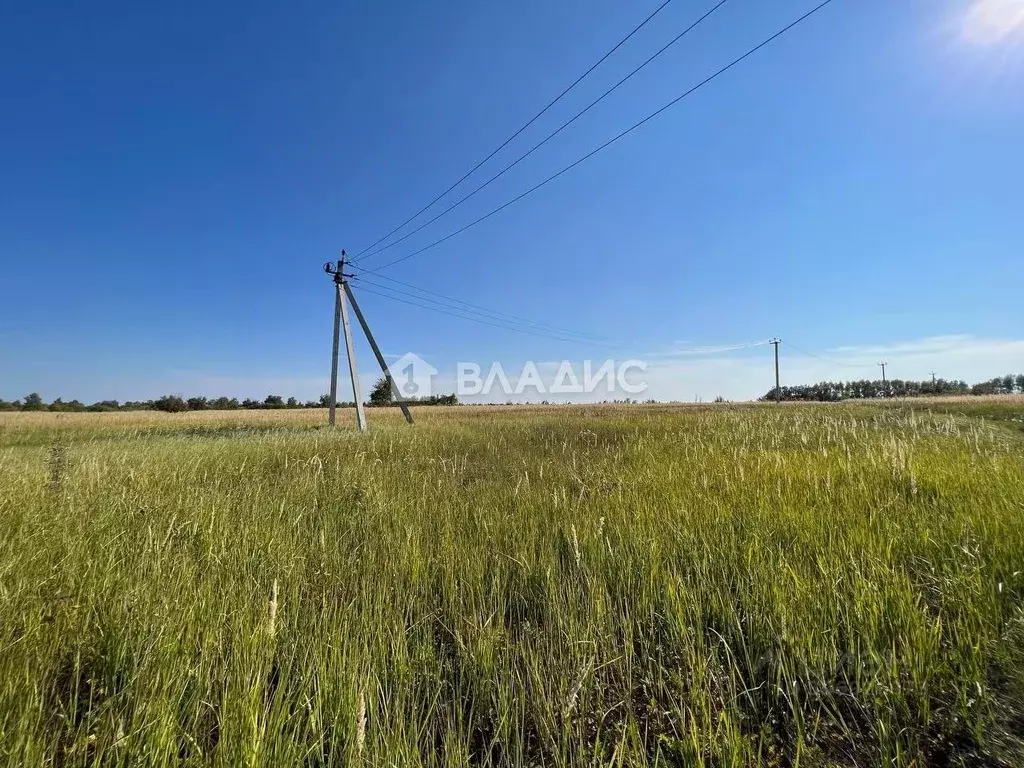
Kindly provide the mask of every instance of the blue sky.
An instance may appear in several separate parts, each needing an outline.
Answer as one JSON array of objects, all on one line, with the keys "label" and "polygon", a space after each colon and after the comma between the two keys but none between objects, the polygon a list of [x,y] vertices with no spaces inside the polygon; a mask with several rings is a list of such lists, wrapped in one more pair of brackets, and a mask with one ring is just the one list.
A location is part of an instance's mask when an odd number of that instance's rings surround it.
[{"label": "blue sky", "polygon": [[[446,188],[579,75],[659,4],[589,0],[494,2],[197,3],[21,3],[8,9],[0,33],[0,397],[143,398],[166,393],[314,398],[327,389],[333,293],[320,265],[344,249],[360,251]],[[605,151],[492,219],[382,274],[505,312],[627,343],[619,348],[590,347],[496,329],[364,294],[361,302],[388,354],[416,351],[444,372],[461,360],[504,363],[648,356],[658,373],[651,391],[663,398],[757,397],[771,384],[770,347],[694,356],[684,349],[782,336],[785,381],[871,376],[873,356],[889,357],[890,375],[983,378],[1024,367],[1024,325],[1020,309],[1024,232],[1024,23],[1020,0],[837,0],[808,22]],[[365,266],[402,256],[491,210],[673,98],[813,6],[805,0],[730,0],[704,24],[543,149],[461,207]],[[653,21],[471,180],[483,180],[577,111],[714,4],[674,0]],[[360,341],[360,370],[371,379],[373,357]],[[848,366],[799,355],[797,346]]]}]

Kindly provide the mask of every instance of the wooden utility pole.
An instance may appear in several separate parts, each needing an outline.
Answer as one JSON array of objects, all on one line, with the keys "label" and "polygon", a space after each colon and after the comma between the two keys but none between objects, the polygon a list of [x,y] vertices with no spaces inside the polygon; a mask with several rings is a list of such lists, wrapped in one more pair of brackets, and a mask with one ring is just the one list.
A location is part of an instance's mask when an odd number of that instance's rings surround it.
[{"label": "wooden utility pole", "polygon": [[882,381],[884,386],[887,382],[886,377],[886,372],[885,370],[888,363],[886,362],[881,362],[877,364],[881,367],[882,375]]},{"label": "wooden utility pole", "polygon": [[776,403],[781,401],[780,377],[779,372],[779,347],[781,340],[777,338],[773,338],[770,342],[774,347],[775,386]]},{"label": "wooden utility pole", "polygon": [[934,372],[930,372],[931,378],[932,376],[932,383],[935,384],[936,382],[936,372],[932,371]]},{"label": "wooden utility pole", "polygon": [[332,274],[336,294],[331,385],[329,408],[329,424],[334,426],[337,397],[337,378],[339,335],[339,324],[344,334],[358,427],[360,431],[365,431],[367,427],[365,414],[359,384],[355,356],[347,310],[344,288],[347,276],[344,272],[346,252],[342,250],[342,257],[335,266],[329,262],[324,265],[325,272]]}]

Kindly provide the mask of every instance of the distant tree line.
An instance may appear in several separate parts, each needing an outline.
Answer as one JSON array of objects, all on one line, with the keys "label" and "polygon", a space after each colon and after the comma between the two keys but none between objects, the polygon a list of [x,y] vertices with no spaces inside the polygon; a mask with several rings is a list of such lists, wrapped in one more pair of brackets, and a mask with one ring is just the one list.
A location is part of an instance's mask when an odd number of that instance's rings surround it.
[{"label": "distant tree line", "polygon": [[[47,405],[38,393],[31,393],[20,400],[8,401],[0,399],[0,411],[96,412],[129,411],[149,410],[169,412],[177,412],[211,410],[234,410],[318,408],[327,406],[329,395],[323,395],[320,399],[301,402],[293,397],[285,398],[279,395],[269,395],[263,400],[222,397],[213,398],[201,397],[184,398],[177,395],[166,395],[152,400],[120,402],[116,400],[103,400],[88,405],[78,400],[63,401],[60,397]],[[351,402],[346,403],[338,402],[339,406],[352,406]]]},{"label": "distant tree line", "polygon": [[[880,380],[866,380],[830,382],[826,381],[808,385],[784,386],[777,392],[774,387],[758,400],[808,401],[827,402],[854,399],[948,395],[991,395],[1024,394],[1024,374],[1009,374],[971,385],[963,381],[941,379],[920,381],[895,379],[884,382]],[[30,393],[22,399],[9,401],[0,398],[0,411],[94,412],[137,411],[151,410],[171,413],[210,410],[249,410],[323,408],[329,405],[329,395],[325,394],[318,399],[301,402],[294,397],[286,398],[272,394],[262,400],[221,397],[214,398],[167,395],[152,400],[132,401],[103,400],[88,405],[78,400],[63,401],[60,397],[47,404],[38,393]],[[394,404],[394,398],[387,380],[381,377],[374,385],[367,402],[368,406],[388,406]],[[408,402],[423,405],[455,406],[460,404],[456,394],[407,397]],[[338,407],[353,407],[353,401],[338,401]],[[616,403],[631,404],[640,402],[627,399]]]},{"label": "distant tree line", "polygon": [[843,382],[824,381],[814,384],[771,388],[760,400],[808,401],[829,402],[851,399],[868,399],[890,397],[912,397],[946,395],[981,395],[1024,394],[1024,374],[1009,374],[972,385],[962,381],[953,381],[942,379],[918,381],[896,379],[884,381],[876,380],[862,380]]},{"label": "distant tree line", "polygon": [[[324,408],[329,406],[329,395],[324,394],[317,400],[300,401],[296,398],[272,394],[261,400],[253,399],[192,397],[186,398],[176,395],[166,395],[152,400],[120,402],[116,400],[104,400],[89,404],[76,400],[65,401],[59,398],[47,404],[38,393],[30,393],[22,399],[9,401],[0,398],[0,411],[77,412],[156,411],[173,413],[210,410],[259,410],[282,409]],[[408,400],[420,405],[458,405],[456,394],[412,398]],[[392,405],[390,397],[385,402],[374,401],[376,386],[370,397],[369,405]],[[337,401],[338,408],[353,407],[353,401]]]}]

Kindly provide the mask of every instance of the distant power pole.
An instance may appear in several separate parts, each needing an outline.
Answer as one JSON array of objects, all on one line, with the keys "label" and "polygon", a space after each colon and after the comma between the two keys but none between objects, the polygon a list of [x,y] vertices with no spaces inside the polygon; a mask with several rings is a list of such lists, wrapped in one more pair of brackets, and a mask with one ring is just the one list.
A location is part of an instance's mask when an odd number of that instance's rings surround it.
[{"label": "distant power pole", "polygon": [[930,374],[932,378],[932,383],[935,384],[936,382],[936,372],[932,371]]},{"label": "distant power pole", "polygon": [[881,362],[877,364],[881,367],[882,374],[883,390],[887,390],[886,370],[887,362]]},{"label": "distant power pole", "polygon": [[339,347],[339,329],[343,330],[349,364],[350,376],[356,409],[357,425],[360,431],[365,431],[367,427],[366,417],[361,395],[357,372],[355,355],[347,309],[347,304],[350,300],[358,320],[390,385],[395,399],[401,408],[408,423],[413,424],[413,419],[408,407],[387,367],[386,362],[356,301],[348,281],[353,275],[346,273],[346,253],[343,249],[341,259],[334,264],[329,262],[324,265],[324,271],[332,275],[335,286],[335,307],[331,378],[328,423],[334,427],[337,396],[338,359]]},{"label": "distant power pole", "polygon": [[779,347],[781,340],[777,338],[774,338],[769,341],[774,347],[775,388],[775,396],[776,402],[780,402],[781,400],[780,378],[779,369]]}]

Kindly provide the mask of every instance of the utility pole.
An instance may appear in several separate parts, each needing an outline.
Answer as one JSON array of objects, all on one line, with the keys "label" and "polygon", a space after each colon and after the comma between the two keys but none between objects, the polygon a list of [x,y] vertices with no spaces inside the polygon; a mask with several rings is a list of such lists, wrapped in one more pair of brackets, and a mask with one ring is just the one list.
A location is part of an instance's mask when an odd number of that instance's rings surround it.
[{"label": "utility pole", "polygon": [[888,363],[886,362],[879,362],[878,364],[881,368],[882,374],[883,392],[883,396],[886,396],[888,394],[887,385],[886,374],[885,369]]},{"label": "utility pole", "polygon": [[338,260],[336,266],[329,262],[324,265],[325,272],[332,274],[335,287],[335,310],[330,399],[329,406],[329,425],[334,426],[337,397],[337,386],[339,335],[339,325],[343,329],[345,340],[358,426],[359,431],[365,431],[367,427],[365,414],[359,385],[354,352],[344,290],[348,276],[344,271],[346,254],[343,249],[342,258]]},{"label": "utility pole", "polygon": [[[340,293],[336,289],[333,331],[333,340],[329,400],[328,405],[329,409],[328,422],[330,426],[335,426],[336,416],[337,388],[339,345],[342,306]],[[343,261],[338,260],[337,265],[337,272],[341,273]],[[330,273],[331,264],[327,263],[324,270]]]},{"label": "utility pole", "polygon": [[356,300],[348,280],[354,276],[346,273],[345,250],[336,265],[329,262],[324,265],[325,272],[332,275],[336,290],[336,295],[330,400],[329,407],[329,425],[335,425],[335,417],[339,339],[339,325],[343,328],[349,364],[350,374],[355,401],[358,426],[361,432],[367,429],[366,417],[359,387],[353,343],[347,310],[347,303],[351,301],[352,307],[379,364],[391,388],[394,398],[400,407],[406,420],[410,424],[414,423],[407,401],[403,397],[387,366],[385,359]]},{"label": "utility pole", "polygon": [[936,382],[936,372],[932,371],[930,374],[932,378],[932,383],[935,384]]},{"label": "utility pole", "polygon": [[777,338],[774,338],[769,341],[774,347],[775,386],[775,394],[777,403],[781,401],[781,395],[779,369],[779,347],[781,340]]}]

